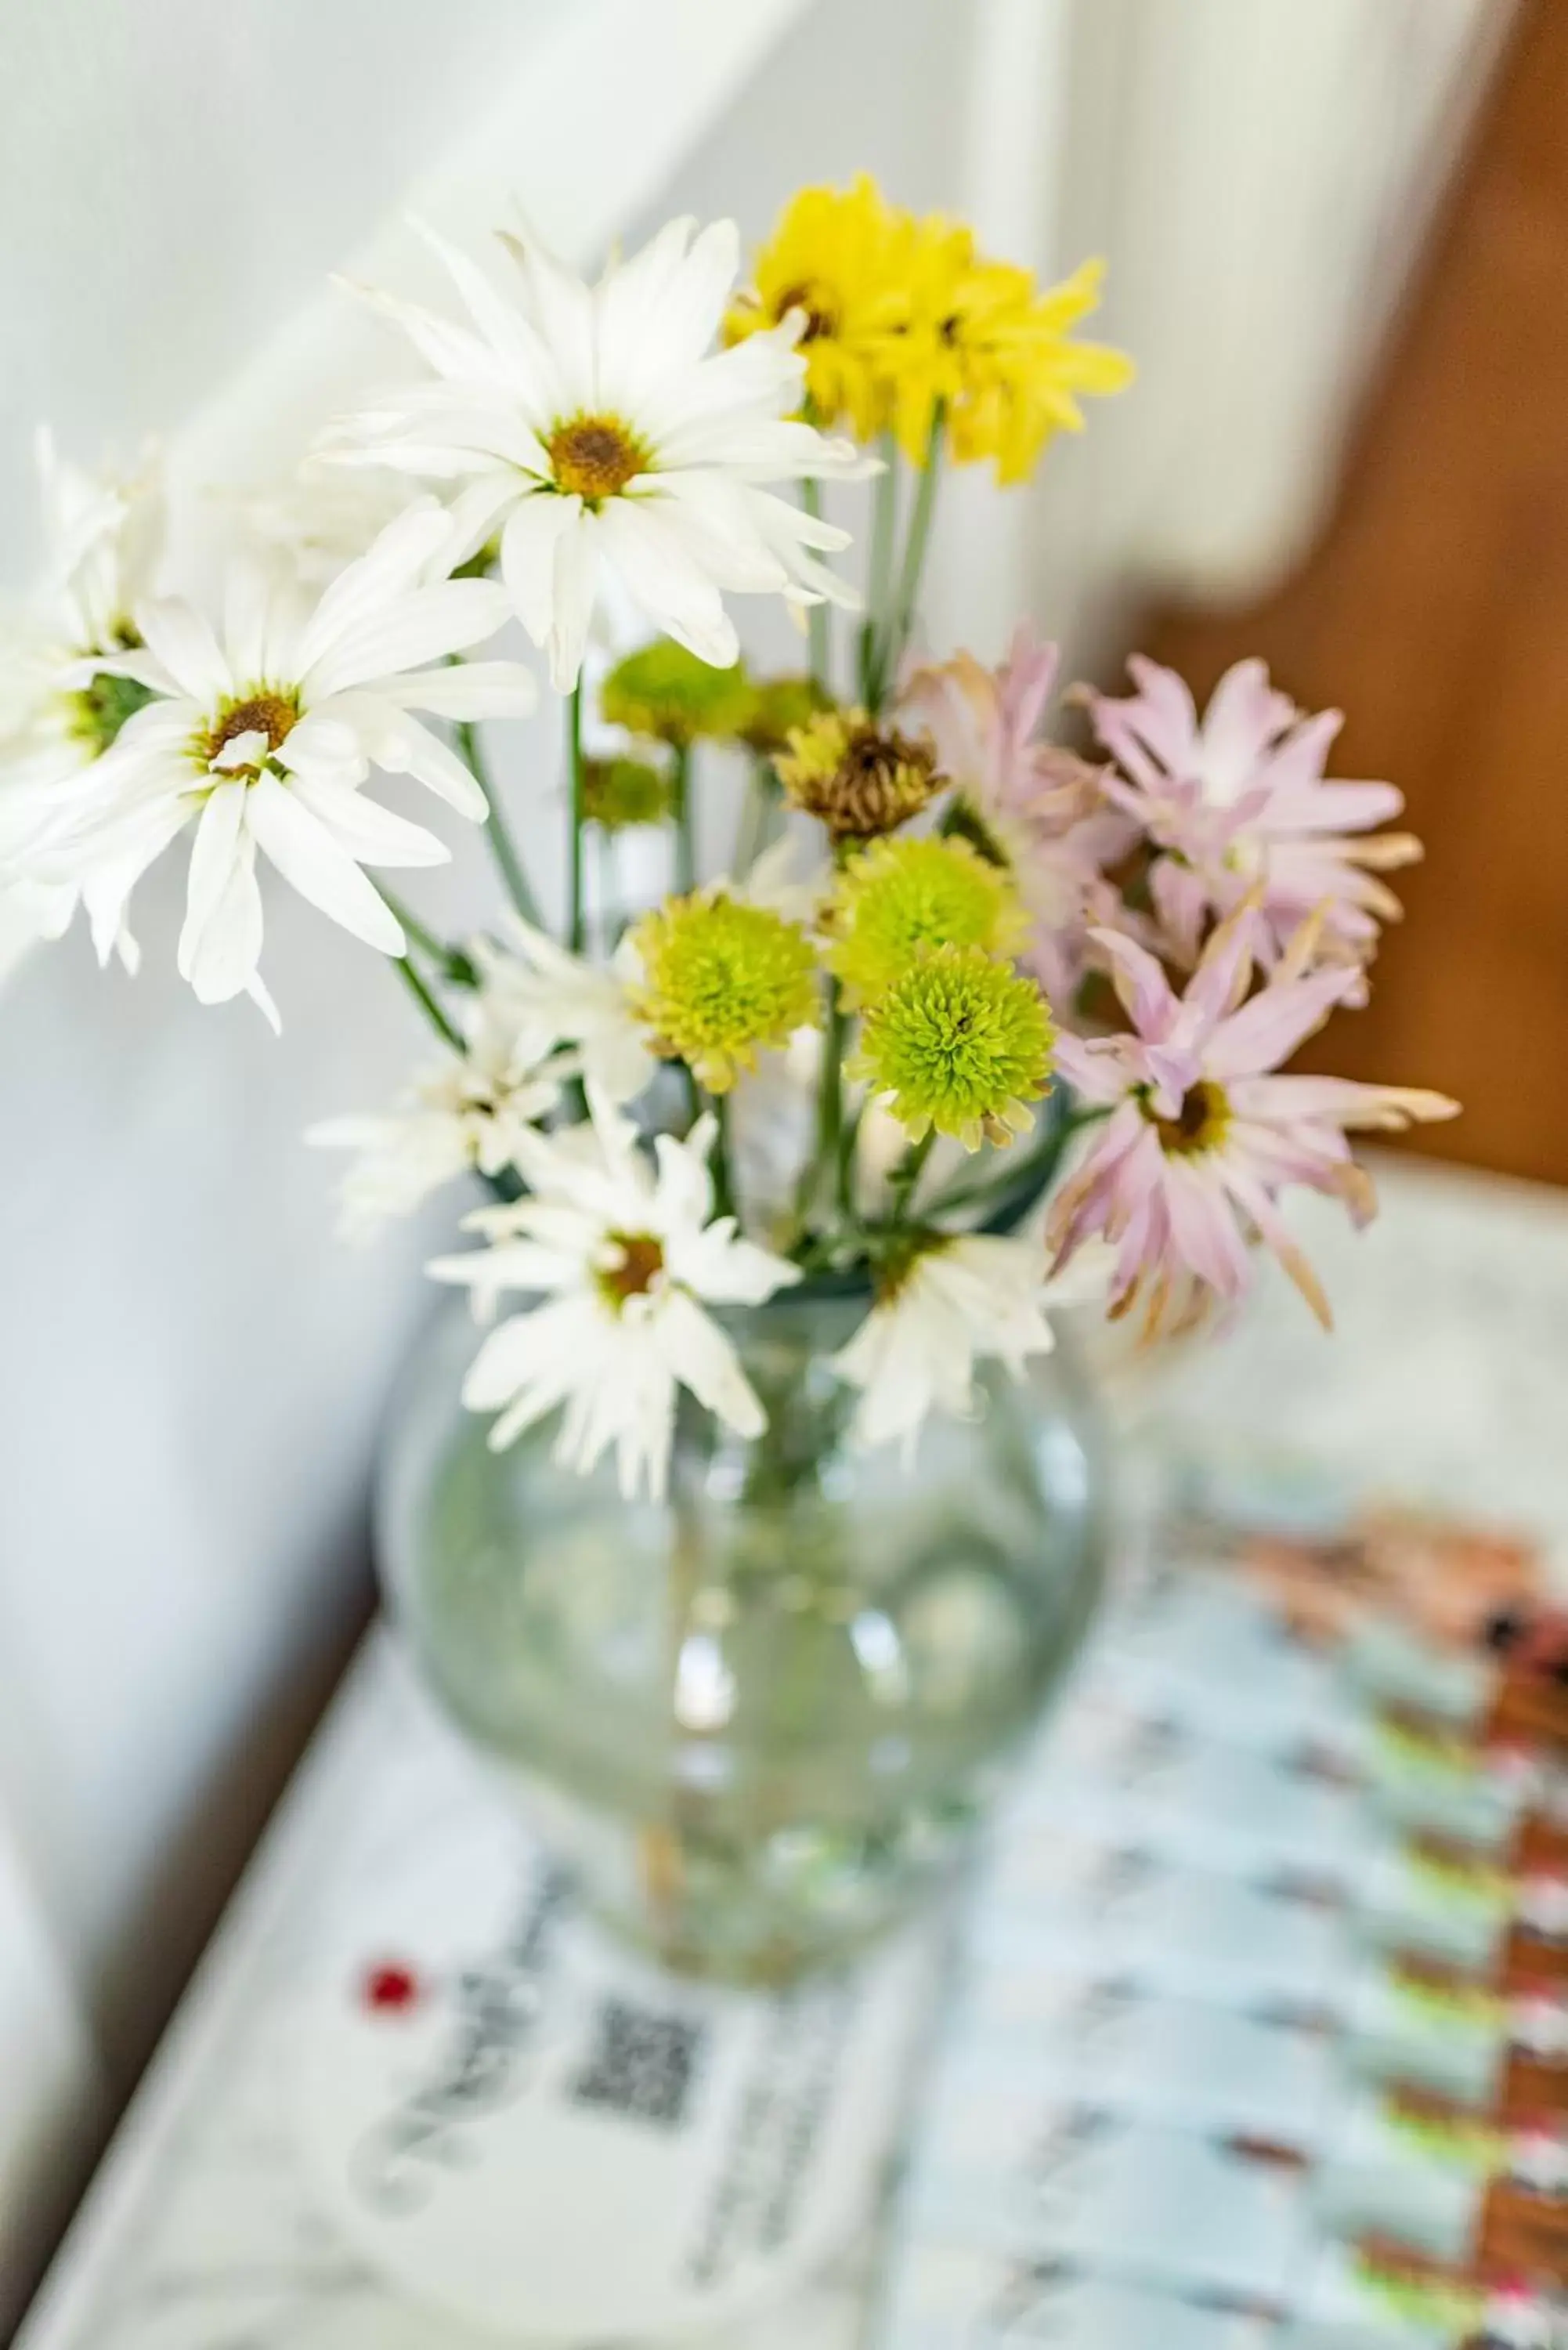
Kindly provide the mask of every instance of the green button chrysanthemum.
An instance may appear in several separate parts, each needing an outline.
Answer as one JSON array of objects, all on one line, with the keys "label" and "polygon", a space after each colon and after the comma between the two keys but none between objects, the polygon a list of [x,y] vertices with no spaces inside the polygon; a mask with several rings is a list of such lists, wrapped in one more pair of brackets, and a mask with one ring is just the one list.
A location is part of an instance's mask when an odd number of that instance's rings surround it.
[{"label": "green button chrysanthemum", "polygon": [[793,731],[806,725],[811,719],[832,705],[825,690],[811,676],[799,673],[759,681],[753,685],[751,706],[741,733],[747,745],[762,754],[772,754],[783,751]]},{"label": "green button chrysanthemum", "polygon": [[902,976],[923,952],[945,945],[979,948],[992,955],[1007,955],[1022,943],[1028,931],[1028,917],[1012,879],[961,839],[928,836],[876,843],[853,858],[837,880],[826,920],[831,940],[826,960],[842,981],[850,1003],[873,1003]]},{"label": "green button chrysanthemum", "polygon": [[1045,1092],[1051,1068],[1054,1031],[1046,1002],[1034,982],[977,947],[945,946],[918,960],[865,1014],[858,1050],[847,1066],[849,1075],[864,1079],[916,1141],[933,1128],[972,1151],[984,1140],[1004,1145],[1033,1123],[1029,1106]]},{"label": "green button chrysanthemum", "polygon": [[671,785],[669,775],[650,762],[622,756],[607,759],[586,759],[583,775],[583,811],[585,817],[607,832],[663,822],[671,811]]},{"label": "green button chrysanthemum", "polygon": [[94,674],[85,687],[67,697],[66,711],[68,730],[96,758],[113,745],[126,722],[155,698],[151,690],[135,680],[101,670]]},{"label": "green button chrysanthemum", "polygon": [[819,1016],[817,966],[812,943],[801,927],[763,908],[711,890],[669,899],[637,923],[628,935],[643,967],[641,983],[631,990],[633,1007],[649,1029],[657,1052],[686,1062],[702,1085],[714,1093],[727,1091],[763,1047],[782,1047],[800,1027],[815,1024]]},{"label": "green button chrysanthemum", "polygon": [[626,657],[605,677],[600,698],[604,719],[637,733],[688,749],[698,739],[732,740],[741,736],[753,708],[753,691],[740,662],[727,669],[714,668],[670,639],[659,639]]}]

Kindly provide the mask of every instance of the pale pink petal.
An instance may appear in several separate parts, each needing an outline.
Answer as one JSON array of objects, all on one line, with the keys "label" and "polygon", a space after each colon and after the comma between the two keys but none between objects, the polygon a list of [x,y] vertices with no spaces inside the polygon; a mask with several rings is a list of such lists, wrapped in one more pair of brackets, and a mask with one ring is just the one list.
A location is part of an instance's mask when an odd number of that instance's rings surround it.
[{"label": "pale pink petal", "polygon": [[1277,1066],[1314,1033],[1355,984],[1355,966],[1328,966],[1306,978],[1268,986],[1219,1024],[1203,1054],[1205,1073],[1220,1080],[1255,1075]]},{"label": "pale pink petal", "polygon": [[1210,794],[1224,801],[1233,801],[1244,788],[1259,761],[1296,715],[1293,703],[1271,687],[1266,664],[1254,658],[1237,662],[1221,678],[1208,705],[1200,729],[1202,774]]},{"label": "pale pink petal", "polygon": [[1123,933],[1102,926],[1091,929],[1089,936],[1105,956],[1118,996],[1142,1038],[1161,1040],[1168,1034],[1178,1016],[1179,1005],[1162,967],[1151,954]]},{"label": "pale pink petal", "polygon": [[1231,1299],[1244,1294],[1251,1278],[1251,1260],[1227,1200],[1223,1184],[1206,1158],[1167,1158],[1165,1179],[1166,1207],[1174,1247],[1194,1273],[1220,1295]]}]

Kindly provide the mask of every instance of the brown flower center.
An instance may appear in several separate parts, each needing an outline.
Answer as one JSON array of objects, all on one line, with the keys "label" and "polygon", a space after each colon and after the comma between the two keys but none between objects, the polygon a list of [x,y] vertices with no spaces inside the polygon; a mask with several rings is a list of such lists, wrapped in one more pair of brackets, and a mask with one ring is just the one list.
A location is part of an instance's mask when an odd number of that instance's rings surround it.
[{"label": "brown flower center", "polygon": [[662,1243],[651,1234],[613,1232],[607,1237],[619,1253],[619,1263],[601,1268],[598,1274],[599,1288],[617,1311],[630,1298],[649,1293],[663,1271],[665,1259]]},{"label": "brown flower center", "polygon": [[1162,1149],[1170,1155],[1188,1156],[1211,1149],[1222,1139],[1231,1118],[1230,1105],[1221,1087],[1202,1079],[1187,1092],[1175,1118],[1152,1118]]},{"label": "brown flower center", "polygon": [[836,847],[851,840],[870,840],[897,829],[927,805],[948,781],[937,769],[934,748],[928,740],[910,738],[880,726],[862,711],[827,711],[788,732],[784,752],[774,755],[774,768],[790,804],[826,824]]},{"label": "brown flower center", "polygon": [[564,493],[578,495],[591,505],[618,494],[636,476],[648,468],[650,454],[636,435],[614,416],[580,415],[556,425],[545,444],[556,485]]},{"label": "brown flower center", "polygon": [[803,281],[786,287],[777,297],[776,309],[781,321],[792,310],[805,311],[806,323],[799,340],[803,345],[831,336],[837,331],[838,320],[836,307],[828,292],[818,283]]},{"label": "brown flower center", "polygon": [[278,749],[299,721],[300,712],[295,698],[275,691],[264,690],[228,706],[210,731],[197,740],[197,754],[204,765],[213,766],[226,745],[244,734],[256,733],[265,738],[268,755]]}]

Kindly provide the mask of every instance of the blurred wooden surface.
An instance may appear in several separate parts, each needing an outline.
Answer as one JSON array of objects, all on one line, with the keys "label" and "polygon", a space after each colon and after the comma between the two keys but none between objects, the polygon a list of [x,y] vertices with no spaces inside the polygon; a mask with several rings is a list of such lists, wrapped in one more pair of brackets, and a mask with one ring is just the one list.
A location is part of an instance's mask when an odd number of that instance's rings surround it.
[{"label": "blurred wooden surface", "polygon": [[1333,517],[1314,554],[1274,597],[1245,612],[1161,612],[1143,635],[1154,653],[1180,669],[1201,696],[1234,658],[1258,651],[1298,702],[1346,710],[1334,772],[1393,779],[1407,793],[1408,823],[1428,843],[1425,864],[1396,878],[1408,917],[1386,941],[1368,1011],[1343,1014],[1303,1059],[1341,1074],[1438,1086],[1463,1099],[1466,1116],[1417,1139],[1434,1155],[1568,1183],[1568,0],[1524,0],[1510,50],[1356,432]]}]

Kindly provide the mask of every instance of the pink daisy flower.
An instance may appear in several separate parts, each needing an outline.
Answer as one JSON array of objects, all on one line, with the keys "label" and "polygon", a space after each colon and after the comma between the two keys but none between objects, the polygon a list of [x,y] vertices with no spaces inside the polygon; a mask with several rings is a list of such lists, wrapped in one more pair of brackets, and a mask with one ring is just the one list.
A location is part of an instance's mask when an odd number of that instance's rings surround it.
[{"label": "pink daisy flower", "polygon": [[1119,899],[1104,876],[1137,839],[1137,826],[1106,804],[1102,771],[1038,736],[1059,667],[1058,648],[1037,638],[1027,622],[1020,625],[1003,665],[989,671],[969,653],[912,673],[903,705],[931,733],[941,769],[957,785],[981,844],[1011,869],[1033,921],[1028,960],[1059,1014],[1067,1010],[1084,969],[1088,922],[1120,920]]},{"label": "pink daisy flower", "polygon": [[1109,1292],[1113,1315],[1144,1305],[1147,1333],[1196,1321],[1212,1304],[1237,1301],[1251,1284],[1252,1240],[1271,1248],[1325,1327],[1331,1317],[1322,1288],[1285,1227],[1275,1203],[1285,1186],[1299,1183],[1342,1199],[1358,1225],[1376,1211],[1371,1180],[1350,1157],[1346,1129],[1392,1129],[1455,1115],[1459,1105],[1437,1093],[1324,1077],[1272,1074],[1354,989],[1357,974],[1346,964],[1306,968],[1316,943],[1315,923],[1297,934],[1267,984],[1247,995],[1264,918],[1251,899],[1212,934],[1182,995],[1176,995],[1160,963],[1130,938],[1105,928],[1094,931],[1133,1030],[1110,1038],[1058,1038],[1058,1068],[1084,1104],[1110,1113],[1053,1204],[1047,1235],[1059,1271],[1091,1236],[1101,1235],[1117,1247]]},{"label": "pink daisy flower", "polygon": [[[1324,763],[1344,720],[1337,711],[1306,716],[1272,685],[1262,661],[1238,662],[1222,677],[1200,721],[1187,686],[1175,672],[1136,656],[1128,665],[1138,691],[1128,697],[1088,696],[1097,737],[1123,771],[1106,779],[1106,795],[1138,824],[1158,851],[1149,875],[1154,904],[1179,961],[1193,963],[1210,917],[1223,918],[1256,889],[1264,920],[1258,951],[1266,963],[1275,962],[1303,920],[1323,909],[1324,957],[1361,966],[1376,949],[1379,923],[1399,918],[1400,903],[1378,876],[1419,858],[1419,843],[1405,833],[1361,837],[1401,810],[1403,796],[1387,782],[1325,780]],[[1345,1000],[1366,1001],[1364,983]]]}]

